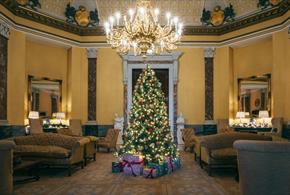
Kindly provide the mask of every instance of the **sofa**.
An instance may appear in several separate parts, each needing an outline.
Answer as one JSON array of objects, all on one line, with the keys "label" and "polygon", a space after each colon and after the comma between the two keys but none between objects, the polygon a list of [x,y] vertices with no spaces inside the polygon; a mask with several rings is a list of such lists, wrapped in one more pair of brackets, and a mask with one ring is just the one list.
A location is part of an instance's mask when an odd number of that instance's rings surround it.
[{"label": "sofa", "polygon": [[83,169],[84,161],[84,145],[90,141],[86,138],[81,139],[74,137],[52,133],[44,133],[42,134],[38,134],[26,136],[21,136],[13,138],[15,144],[14,155],[19,156],[24,159],[37,160],[41,160],[43,164],[46,164],[52,166],[57,166],[66,167],[68,170],[68,174],[70,177],[73,166],[81,166]]},{"label": "sofa", "polygon": [[257,135],[258,134],[248,133],[233,132],[231,133],[224,133],[206,136],[203,136],[200,142],[201,148],[201,163],[206,165],[207,167],[208,175],[211,176],[212,170],[213,168],[226,167],[231,167],[236,169],[237,167],[237,153],[235,149],[233,147],[233,143],[237,140],[259,140],[270,141],[273,139],[269,136]]},{"label": "sofa", "polygon": [[234,141],[234,148],[237,149],[238,160],[239,178],[240,176],[239,183],[240,187],[241,195],[255,195],[259,194],[276,195],[289,195],[290,193],[290,143],[284,142],[254,141],[244,140]]}]

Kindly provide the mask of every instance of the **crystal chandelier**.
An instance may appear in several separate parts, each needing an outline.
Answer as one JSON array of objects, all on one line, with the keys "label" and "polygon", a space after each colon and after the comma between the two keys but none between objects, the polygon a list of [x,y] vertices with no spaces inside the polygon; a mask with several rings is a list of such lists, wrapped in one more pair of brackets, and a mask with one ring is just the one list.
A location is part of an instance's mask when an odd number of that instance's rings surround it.
[{"label": "crystal chandelier", "polygon": [[104,24],[105,31],[106,33],[107,41],[118,53],[125,54],[132,52],[136,55],[140,55],[145,56],[148,54],[158,54],[164,52],[170,52],[178,47],[175,45],[180,41],[182,33],[183,25],[184,24],[180,23],[178,17],[172,17],[169,12],[165,13],[167,23],[164,25],[159,24],[159,16],[160,12],[159,9],[153,9],[151,5],[149,0],[137,0],[137,8],[133,9],[129,9],[128,16],[121,17],[120,12],[116,12],[114,16],[110,16]]}]

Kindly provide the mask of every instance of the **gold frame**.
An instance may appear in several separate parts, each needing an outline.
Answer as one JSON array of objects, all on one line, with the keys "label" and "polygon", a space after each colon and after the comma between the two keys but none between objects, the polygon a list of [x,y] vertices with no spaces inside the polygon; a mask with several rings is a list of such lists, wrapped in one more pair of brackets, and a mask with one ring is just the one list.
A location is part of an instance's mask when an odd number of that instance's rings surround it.
[{"label": "gold frame", "polygon": [[244,81],[263,81],[268,83],[268,97],[266,105],[266,107],[269,113],[269,116],[272,116],[272,109],[271,111],[272,105],[271,88],[271,74],[269,73],[270,74],[266,74],[259,76],[255,76],[243,78],[238,78],[238,111],[243,111],[241,107],[241,102],[240,104],[241,96],[241,83]]},{"label": "gold frame", "polygon": [[56,79],[51,79],[47,77],[35,77],[37,76],[28,75],[28,102],[27,106],[28,108],[27,113],[28,111],[27,115],[29,114],[29,110],[30,112],[32,107],[31,105],[32,101],[32,81],[43,81],[43,80],[45,81],[58,82],[59,86],[60,100],[59,111],[57,112],[62,112],[62,80]]}]

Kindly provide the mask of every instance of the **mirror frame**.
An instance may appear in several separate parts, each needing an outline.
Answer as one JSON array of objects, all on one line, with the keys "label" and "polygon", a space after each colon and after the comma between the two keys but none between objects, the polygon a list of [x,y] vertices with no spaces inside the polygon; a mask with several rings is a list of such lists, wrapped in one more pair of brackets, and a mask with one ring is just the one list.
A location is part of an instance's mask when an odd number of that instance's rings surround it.
[{"label": "mirror frame", "polygon": [[273,116],[272,115],[272,107],[271,86],[271,75],[270,73],[259,76],[254,76],[243,78],[238,78],[238,111],[241,111],[241,106],[240,101],[241,95],[240,97],[241,91],[241,82],[244,81],[264,81],[268,83],[268,97],[267,104],[266,106],[269,113],[269,117]]},{"label": "mirror frame", "polygon": [[59,110],[60,108],[59,112],[62,112],[62,80],[57,79],[53,79],[46,77],[38,77],[30,75],[28,75],[28,104],[27,117],[30,111],[31,111],[32,97],[32,81],[41,81],[43,80],[48,81],[57,82],[59,83],[60,103]]}]

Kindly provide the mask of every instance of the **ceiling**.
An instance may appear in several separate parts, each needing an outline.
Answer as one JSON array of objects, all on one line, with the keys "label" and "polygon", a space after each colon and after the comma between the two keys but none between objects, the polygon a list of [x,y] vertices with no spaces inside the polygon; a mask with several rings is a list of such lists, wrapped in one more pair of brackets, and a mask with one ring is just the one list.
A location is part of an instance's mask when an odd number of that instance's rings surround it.
[{"label": "ceiling", "polygon": [[[223,8],[232,3],[237,18],[245,16],[258,10],[257,6],[258,0],[151,0],[153,6],[159,8],[163,14],[163,18],[166,12],[169,11],[174,15],[179,16],[185,25],[190,26],[196,26],[201,25],[200,18],[204,7],[209,10],[212,10],[216,5],[220,5]],[[100,21],[101,25],[113,12],[119,11],[123,14],[126,14],[128,9],[135,7],[136,0],[52,0],[40,0],[42,7],[38,11],[60,19],[65,20],[64,14],[67,3],[71,2],[72,6],[77,8],[81,5],[85,6],[88,11],[94,10],[96,8],[98,9]]]}]

